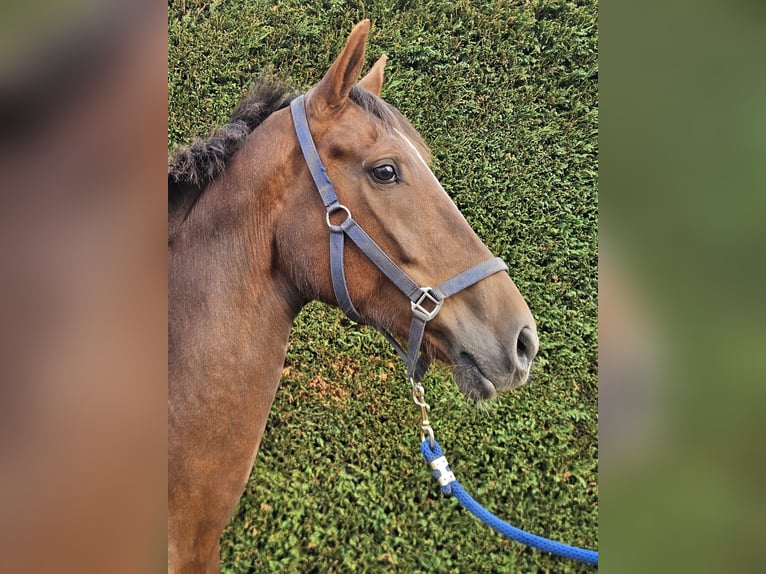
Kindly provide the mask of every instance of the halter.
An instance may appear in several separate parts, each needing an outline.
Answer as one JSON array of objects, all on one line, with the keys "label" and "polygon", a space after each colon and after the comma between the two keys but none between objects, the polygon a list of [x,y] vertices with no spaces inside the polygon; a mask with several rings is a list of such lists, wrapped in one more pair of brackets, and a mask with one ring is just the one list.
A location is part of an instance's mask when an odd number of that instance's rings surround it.
[{"label": "halter", "polygon": [[[421,381],[430,363],[424,358],[418,359],[426,323],[438,315],[445,299],[500,271],[507,271],[507,266],[500,257],[491,258],[433,287],[421,287],[398,266],[388,256],[352,217],[350,210],[339,201],[333,185],[320,158],[309,129],[303,94],[291,101],[291,112],[297,136],[303,155],[326,210],[326,220],[330,233],[330,263],[333,288],[338,305],[347,316],[358,323],[365,323],[352,303],[345,278],[344,265],[344,252],[345,236],[349,237],[366,256],[411,302],[412,317],[406,352],[389,332],[382,331],[406,365],[408,375],[411,381]],[[331,223],[331,216],[342,213],[345,219],[338,225]]]}]

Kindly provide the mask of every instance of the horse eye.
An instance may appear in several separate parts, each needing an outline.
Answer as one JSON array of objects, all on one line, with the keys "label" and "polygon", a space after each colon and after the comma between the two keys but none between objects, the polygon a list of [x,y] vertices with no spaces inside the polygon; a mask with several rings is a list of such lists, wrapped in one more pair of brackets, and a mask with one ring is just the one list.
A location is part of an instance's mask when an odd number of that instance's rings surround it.
[{"label": "horse eye", "polygon": [[374,180],[380,183],[392,183],[398,180],[396,169],[390,163],[372,168],[370,172]]}]

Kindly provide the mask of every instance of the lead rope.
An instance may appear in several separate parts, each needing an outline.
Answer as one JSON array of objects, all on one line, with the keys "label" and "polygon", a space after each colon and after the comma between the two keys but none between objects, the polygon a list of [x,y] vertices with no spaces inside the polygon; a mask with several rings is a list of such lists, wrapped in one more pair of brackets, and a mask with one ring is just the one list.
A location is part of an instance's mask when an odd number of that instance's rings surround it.
[{"label": "lead rope", "polygon": [[471,497],[457,480],[439,444],[434,437],[434,432],[429,419],[430,406],[425,400],[425,391],[423,385],[410,379],[413,400],[421,411],[421,452],[433,471],[434,476],[440,484],[442,493],[446,496],[454,496],[463,507],[487,525],[507,537],[528,546],[566,558],[598,566],[598,552],[593,550],[578,548],[526,532],[502,520],[487,510]]}]

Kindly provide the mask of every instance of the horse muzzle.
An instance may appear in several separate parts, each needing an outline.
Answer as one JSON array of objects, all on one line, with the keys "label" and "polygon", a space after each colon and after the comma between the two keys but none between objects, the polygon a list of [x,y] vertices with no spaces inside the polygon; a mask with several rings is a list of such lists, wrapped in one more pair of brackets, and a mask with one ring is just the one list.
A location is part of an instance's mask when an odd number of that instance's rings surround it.
[{"label": "horse muzzle", "polygon": [[462,341],[453,361],[453,371],[458,387],[467,398],[478,401],[494,399],[500,393],[519,387],[527,381],[533,360],[539,348],[539,341],[534,327],[523,326],[506,343],[487,333],[474,332]]}]

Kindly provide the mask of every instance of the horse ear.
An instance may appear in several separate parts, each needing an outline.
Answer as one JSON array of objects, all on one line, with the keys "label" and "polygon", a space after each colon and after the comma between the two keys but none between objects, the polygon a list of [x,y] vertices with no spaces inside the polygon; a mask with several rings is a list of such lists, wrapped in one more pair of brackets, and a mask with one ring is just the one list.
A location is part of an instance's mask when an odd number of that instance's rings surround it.
[{"label": "horse ear", "polygon": [[321,110],[329,109],[335,111],[343,107],[353,86],[359,77],[364,62],[366,41],[370,27],[370,21],[366,19],[357,24],[351,32],[343,50],[323,78],[313,90],[313,105]]},{"label": "horse ear", "polygon": [[362,87],[378,96],[380,96],[382,86],[384,78],[384,69],[387,61],[387,57],[384,53],[376,62],[367,74],[359,81],[359,85]]}]

